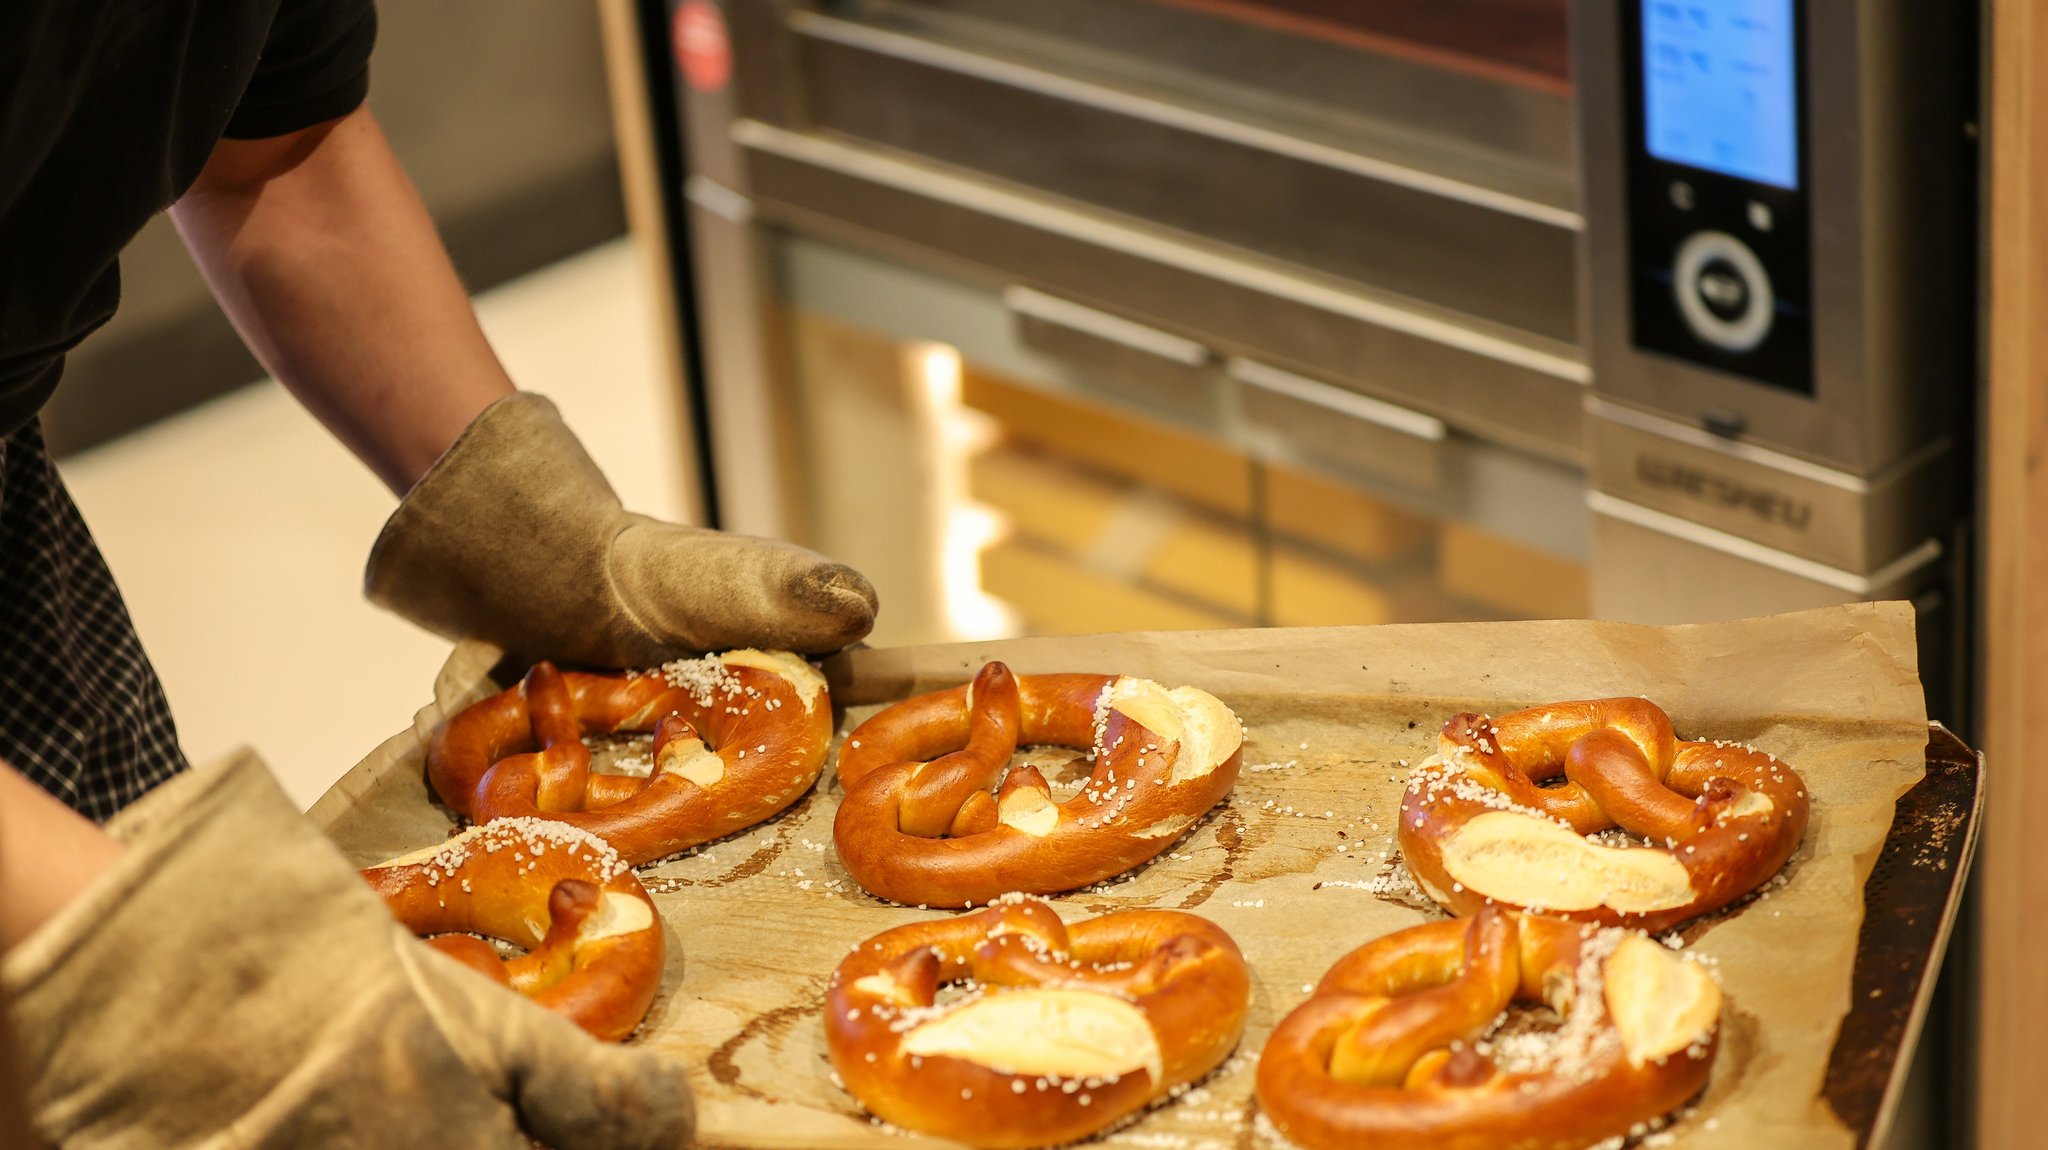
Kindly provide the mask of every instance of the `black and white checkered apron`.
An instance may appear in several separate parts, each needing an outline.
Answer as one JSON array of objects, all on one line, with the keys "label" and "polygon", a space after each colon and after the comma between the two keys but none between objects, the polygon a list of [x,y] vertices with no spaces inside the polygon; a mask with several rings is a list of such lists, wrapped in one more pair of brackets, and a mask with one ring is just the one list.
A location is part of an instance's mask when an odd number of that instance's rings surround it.
[{"label": "black and white checkered apron", "polygon": [[142,648],[112,575],[46,452],[39,422],[33,422],[0,441],[0,757],[80,812],[101,822],[186,766],[162,687]]}]

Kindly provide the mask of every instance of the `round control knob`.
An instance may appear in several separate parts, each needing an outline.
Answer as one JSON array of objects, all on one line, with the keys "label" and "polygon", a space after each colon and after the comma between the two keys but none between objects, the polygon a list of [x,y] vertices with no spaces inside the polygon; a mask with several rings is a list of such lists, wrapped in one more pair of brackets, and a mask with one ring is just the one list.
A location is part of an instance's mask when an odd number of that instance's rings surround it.
[{"label": "round control knob", "polygon": [[1680,313],[1692,333],[1706,343],[1730,352],[1748,352],[1763,342],[1773,326],[1775,298],[1768,273],[1759,258],[1742,240],[1723,232],[1703,231],[1690,236],[1679,248],[1674,263],[1673,287]]}]

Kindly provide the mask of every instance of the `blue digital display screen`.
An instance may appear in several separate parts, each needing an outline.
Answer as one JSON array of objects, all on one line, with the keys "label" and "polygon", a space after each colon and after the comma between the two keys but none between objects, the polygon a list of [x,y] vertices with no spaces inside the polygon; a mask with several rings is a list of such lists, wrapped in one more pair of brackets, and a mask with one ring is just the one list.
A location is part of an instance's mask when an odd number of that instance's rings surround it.
[{"label": "blue digital display screen", "polygon": [[1792,190],[1799,182],[1794,0],[1642,0],[1642,36],[1646,149],[1655,158]]}]

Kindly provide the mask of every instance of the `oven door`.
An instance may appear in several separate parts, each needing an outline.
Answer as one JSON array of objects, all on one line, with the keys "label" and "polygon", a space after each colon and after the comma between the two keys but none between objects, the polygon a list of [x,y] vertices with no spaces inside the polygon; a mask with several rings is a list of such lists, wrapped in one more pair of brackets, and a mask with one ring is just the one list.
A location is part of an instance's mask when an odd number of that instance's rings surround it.
[{"label": "oven door", "polygon": [[1031,632],[1584,615],[1590,610],[1576,248],[1580,229],[1564,0],[841,0],[729,0],[730,84],[694,86],[684,104],[700,292],[715,473],[726,525],[799,539],[866,570],[885,600],[878,643]]}]

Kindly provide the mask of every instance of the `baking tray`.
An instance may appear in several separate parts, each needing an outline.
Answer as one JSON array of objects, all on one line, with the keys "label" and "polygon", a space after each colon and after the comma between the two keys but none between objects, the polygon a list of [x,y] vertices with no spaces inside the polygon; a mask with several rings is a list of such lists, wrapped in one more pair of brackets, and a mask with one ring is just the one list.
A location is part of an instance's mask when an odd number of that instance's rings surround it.
[{"label": "baking tray", "polygon": [[[1935,724],[1927,729],[1924,776],[1900,796],[1864,888],[1864,911],[1854,957],[1849,1005],[1832,1042],[1820,1096],[1859,1148],[1881,1144],[1899,1106],[1912,1050],[1929,1013],[1935,980],[1953,923],[1975,842],[1981,798],[1981,759],[1951,733]],[[431,707],[422,712],[415,729],[395,737],[335,786],[311,812],[316,822],[341,834],[346,848],[360,862],[393,855],[447,832],[448,815],[429,800],[420,773],[420,737],[440,712]],[[487,679],[473,651],[464,667],[460,650],[443,677],[442,703],[460,703],[444,687],[459,680],[470,699],[516,679],[519,668],[498,666]],[[829,835],[829,818],[821,831],[806,814],[815,794],[760,831],[781,841],[804,833]],[[798,1132],[787,1145],[813,1145]],[[748,844],[727,841],[745,854]],[[875,929],[894,924],[877,919]],[[716,1134],[705,1146],[721,1144]]]}]

